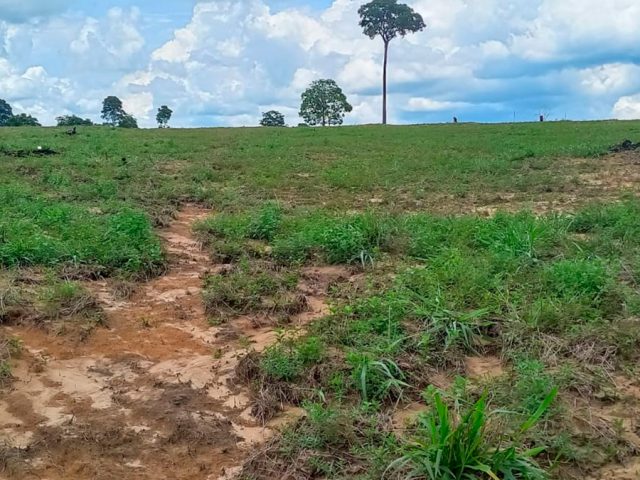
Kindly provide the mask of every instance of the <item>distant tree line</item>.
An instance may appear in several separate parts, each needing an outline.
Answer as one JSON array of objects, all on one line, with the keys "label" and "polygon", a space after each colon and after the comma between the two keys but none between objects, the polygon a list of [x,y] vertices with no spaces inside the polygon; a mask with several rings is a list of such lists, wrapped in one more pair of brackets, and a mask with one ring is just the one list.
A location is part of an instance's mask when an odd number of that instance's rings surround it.
[{"label": "distant tree line", "polygon": [[36,126],[40,126],[40,124],[36,118],[30,115],[23,113],[14,116],[13,110],[10,104],[4,100],[0,98],[0,127]]},{"label": "distant tree line", "polygon": [[[358,12],[363,33],[372,39],[379,36],[383,42],[384,50],[382,80],[382,123],[387,124],[387,75],[389,48],[391,42],[394,38],[423,30],[426,26],[423,18],[410,7],[395,0],[373,0],[359,7]],[[341,88],[331,79],[320,79],[313,82],[302,94],[299,114],[304,120],[306,125],[334,126],[343,124],[345,115],[353,110]],[[136,118],[124,110],[123,103],[117,96],[109,96],[103,99],[101,117],[108,126],[123,128],[139,128]],[[23,113],[14,116],[11,106],[5,101],[0,99],[0,126],[41,126],[36,117]],[[263,113],[260,125],[267,127],[285,127],[285,118],[283,114],[275,110]],[[56,117],[58,126],[70,127],[94,125],[92,121],[72,114]],[[163,105],[158,109],[156,120],[160,128],[167,128],[173,112],[168,106]]]},{"label": "distant tree line", "polygon": [[88,118],[84,119],[75,115],[64,115],[56,118],[57,126],[62,127],[85,126],[92,126],[93,122]]},{"label": "distant tree line", "polygon": [[[108,96],[103,101],[102,105],[101,118],[105,121],[104,125],[109,125],[113,127],[128,128],[138,128],[137,121],[134,116],[129,114],[124,110],[122,101],[118,97],[112,96]],[[14,116],[12,106],[6,101],[0,98],[0,127],[41,126],[38,120],[33,116],[23,113]],[[95,125],[90,118],[82,118],[73,114],[67,114],[56,117],[57,127],[66,127],[89,126]],[[160,128],[167,128],[173,112],[168,106],[164,105],[158,109],[156,119]]]}]

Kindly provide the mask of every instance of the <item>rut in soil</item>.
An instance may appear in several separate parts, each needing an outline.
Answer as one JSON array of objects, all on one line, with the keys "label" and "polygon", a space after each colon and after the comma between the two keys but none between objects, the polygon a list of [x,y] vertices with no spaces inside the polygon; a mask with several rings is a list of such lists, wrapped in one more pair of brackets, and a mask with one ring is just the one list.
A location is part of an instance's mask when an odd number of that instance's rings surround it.
[{"label": "rut in soil", "polygon": [[[0,398],[1,460],[6,478],[47,478],[51,480],[100,479],[215,479],[229,478],[247,456],[251,447],[267,440],[278,426],[287,421],[287,413],[266,426],[259,425],[250,415],[250,398],[245,386],[234,384],[234,372],[239,360],[250,348],[262,350],[275,341],[276,335],[271,327],[257,328],[250,317],[240,318],[217,328],[208,324],[201,298],[203,278],[228,266],[212,264],[191,233],[193,223],[210,213],[202,208],[190,206],[181,211],[170,227],[160,232],[169,260],[168,273],[141,286],[128,301],[114,299],[109,281],[91,282],[88,286],[98,298],[107,315],[107,328],[98,328],[83,343],[48,334],[36,327],[13,327],[10,332],[22,340],[25,352],[14,370],[15,381],[11,390]],[[314,268],[304,271],[299,289],[308,299],[309,310],[292,318],[290,323],[302,325],[327,313],[325,298],[327,284],[346,273],[336,268]]]}]

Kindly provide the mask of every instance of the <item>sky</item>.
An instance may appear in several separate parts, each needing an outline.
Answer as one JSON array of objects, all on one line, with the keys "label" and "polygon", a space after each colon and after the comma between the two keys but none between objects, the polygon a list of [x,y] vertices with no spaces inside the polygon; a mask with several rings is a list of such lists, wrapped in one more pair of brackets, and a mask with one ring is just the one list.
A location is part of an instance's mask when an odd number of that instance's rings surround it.
[{"label": "sky", "polygon": [[[58,115],[73,114],[99,121],[102,98],[112,94],[122,98],[126,110],[138,118],[140,126],[153,127],[158,107],[166,104],[174,110],[173,127],[257,126],[262,112],[275,109],[285,113],[288,125],[297,125],[301,92],[316,78],[335,78],[355,109],[344,119],[347,124],[378,123],[381,116],[382,41],[363,36],[356,12],[363,0],[113,0],[0,0],[0,97],[12,104],[15,113],[31,113],[46,125],[54,124]],[[640,119],[640,0],[407,0],[408,4],[423,16],[427,27],[424,31],[393,40],[390,49],[389,80],[389,122],[398,124],[444,122],[452,120],[486,122],[533,121],[542,113],[549,119]]]}]

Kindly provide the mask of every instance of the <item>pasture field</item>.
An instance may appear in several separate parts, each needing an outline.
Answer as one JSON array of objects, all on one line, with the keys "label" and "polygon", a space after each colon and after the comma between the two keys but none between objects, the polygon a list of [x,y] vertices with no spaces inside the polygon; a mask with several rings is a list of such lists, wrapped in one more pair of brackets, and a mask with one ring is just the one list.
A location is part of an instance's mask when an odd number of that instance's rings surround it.
[{"label": "pasture field", "polygon": [[640,479],[640,149],[611,149],[625,140],[640,141],[640,122],[603,122],[483,125],[472,124],[381,127],[134,130],[86,127],[73,137],[56,128],[0,128],[0,477],[66,479],[410,479]]}]

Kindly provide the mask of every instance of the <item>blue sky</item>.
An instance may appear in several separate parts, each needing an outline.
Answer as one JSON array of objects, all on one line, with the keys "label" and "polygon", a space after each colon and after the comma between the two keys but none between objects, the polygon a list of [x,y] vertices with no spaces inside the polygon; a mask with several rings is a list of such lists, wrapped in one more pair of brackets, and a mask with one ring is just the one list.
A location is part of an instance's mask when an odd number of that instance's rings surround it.
[{"label": "blue sky", "polygon": [[[301,91],[315,78],[336,78],[355,108],[346,123],[372,123],[380,121],[382,44],[361,34],[356,11],[362,0],[171,0],[123,0],[107,1],[65,0],[0,0],[0,96],[12,104],[15,111],[34,114],[45,124],[53,124],[57,115],[73,113],[98,120],[101,100],[108,95],[118,95],[143,126],[153,126],[156,109],[165,103],[173,109],[175,127],[256,125],[263,111],[276,108],[286,114],[288,124],[298,124],[297,113]],[[391,44],[389,98],[391,123],[449,122],[454,115],[462,121],[533,121],[541,112],[551,119],[640,118],[640,0],[407,0],[423,16],[429,28],[423,32],[396,40]]]}]

